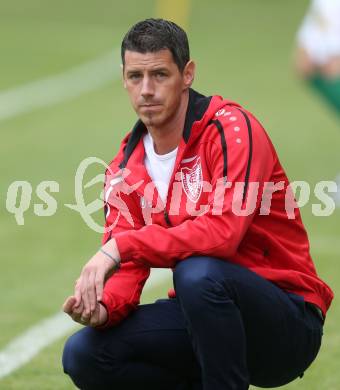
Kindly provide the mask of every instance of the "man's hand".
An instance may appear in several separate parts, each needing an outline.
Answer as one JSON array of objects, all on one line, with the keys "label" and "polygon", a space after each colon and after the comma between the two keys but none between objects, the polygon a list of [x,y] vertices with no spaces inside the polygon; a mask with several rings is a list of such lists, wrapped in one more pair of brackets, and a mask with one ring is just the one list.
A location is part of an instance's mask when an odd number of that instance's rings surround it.
[{"label": "man's hand", "polygon": [[[76,282],[74,296],[76,301],[74,307],[78,311],[80,311],[79,307],[82,303],[83,306],[81,311],[83,318],[88,319],[93,315],[98,303],[102,298],[103,289],[105,280],[115,272],[116,264],[109,256],[100,251],[98,251],[87,263],[83,268],[79,278]],[[114,239],[110,239],[102,248],[106,252],[115,259],[119,260],[120,258],[118,249]]]},{"label": "man's hand", "polygon": [[63,311],[69,315],[74,321],[79,323],[85,326],[89,326],[94,327],[102,325],[107,321],[108,315],[105,307],[101,304],[97,302],[95,309],[90,317],[86,317],[83,313],[83,306],[82,302],[76,309],[75,306],[76,300],[74,296],[69,296],[66,300],[63,305]]}]

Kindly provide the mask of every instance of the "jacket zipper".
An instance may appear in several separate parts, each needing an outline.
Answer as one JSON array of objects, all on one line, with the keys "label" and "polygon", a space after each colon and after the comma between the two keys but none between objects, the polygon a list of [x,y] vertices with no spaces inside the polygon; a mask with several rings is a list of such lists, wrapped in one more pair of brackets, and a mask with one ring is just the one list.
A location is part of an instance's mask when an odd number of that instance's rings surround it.
[{"label": "jacket zipper", "polygon": [[[180,165],[181,159],[182,161],[183,156],[188,144],[186,143],[180,153],[177,164],[174,168],[173,171],[172,176],[169,182],[169,189],[168,191],[172,188],[175,177],[176,174]],[[171,227],[173,226],[170,219],[168,211],[167,212],[169,200],[169,196],[167,196],[167,197],[164,210],[163,213],[164,218],[167,225],[167,226]]]},{"label": "jacket zipper", "polygon": [[168,213],[166,209],[164,209],[164,213],[163,211],[165,221],[166,221],[167,226],[171,227],[172,226]]}]

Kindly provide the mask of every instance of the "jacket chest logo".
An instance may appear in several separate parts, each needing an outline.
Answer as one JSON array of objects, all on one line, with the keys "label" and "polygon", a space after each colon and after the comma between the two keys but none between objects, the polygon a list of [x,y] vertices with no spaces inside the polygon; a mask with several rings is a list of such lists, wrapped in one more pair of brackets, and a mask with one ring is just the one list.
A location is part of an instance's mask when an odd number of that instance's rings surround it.
[{"label": "jacket chest logo", "polygon": [[190,163],[190,166],[185,166],[181,168],[181,175],[182,187],[186,195],[192,202],[196,203],[200,197],[202,190],[202,168],[200,158],[198,155],[193,158],[182,160],[182,164],[186,164]]}]

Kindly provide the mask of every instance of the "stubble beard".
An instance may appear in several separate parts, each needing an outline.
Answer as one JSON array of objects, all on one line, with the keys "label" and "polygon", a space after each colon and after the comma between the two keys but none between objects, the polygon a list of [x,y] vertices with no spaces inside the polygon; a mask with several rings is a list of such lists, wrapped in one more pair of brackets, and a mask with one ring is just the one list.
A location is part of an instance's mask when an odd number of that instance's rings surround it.
[{"label": "stubble beard", "polygon": [[151,127],[155,126],[154,125],[154,117],[151,113],[147,115],[147,125]]}]

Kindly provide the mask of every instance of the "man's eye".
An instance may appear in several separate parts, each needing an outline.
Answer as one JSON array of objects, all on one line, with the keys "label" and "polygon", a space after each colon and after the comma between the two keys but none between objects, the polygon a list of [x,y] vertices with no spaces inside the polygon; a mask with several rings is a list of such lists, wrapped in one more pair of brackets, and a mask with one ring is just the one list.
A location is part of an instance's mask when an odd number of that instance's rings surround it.
[{"label": "man's eye", "polygon": [[166,73],[162,72],[158,72],[157,71],[156,76],[160,78],[166,77]]},{"label": "man's eye", "polygon": [[139,74],[131,74],[129,77],[130,79],[135,80],[141,77],[140,76]]}]

